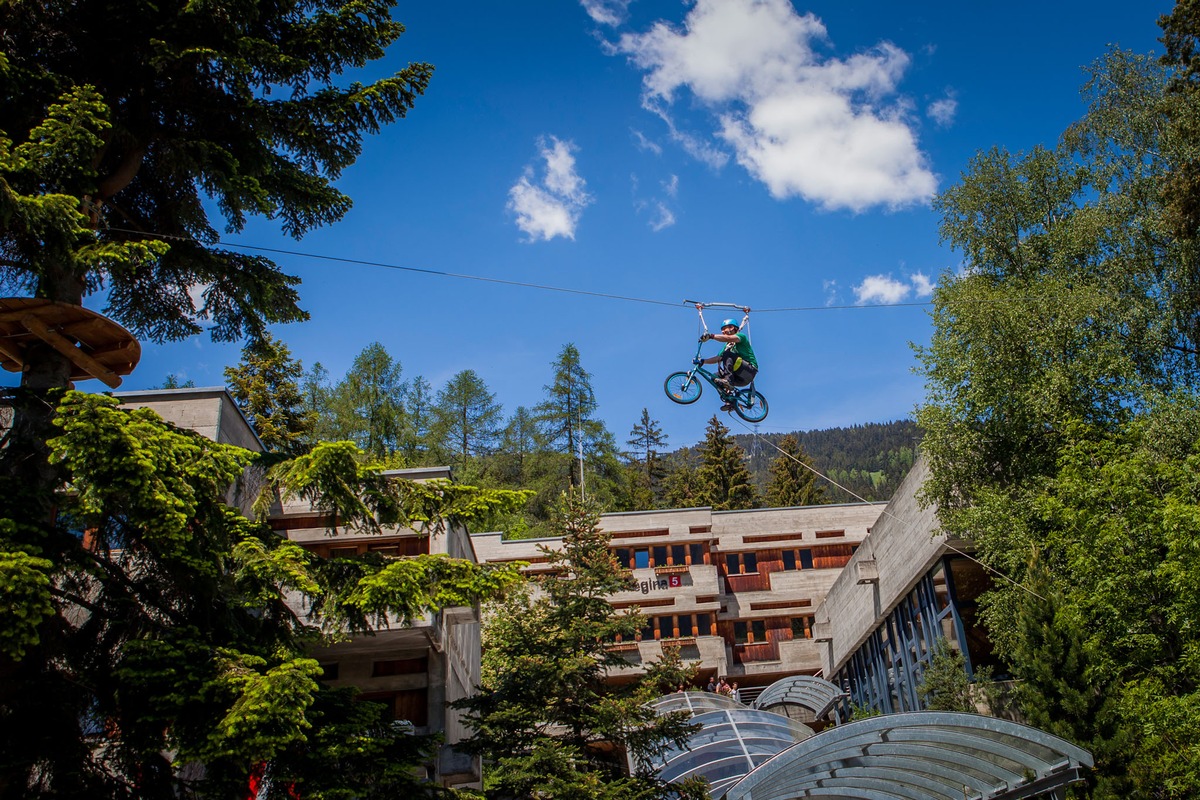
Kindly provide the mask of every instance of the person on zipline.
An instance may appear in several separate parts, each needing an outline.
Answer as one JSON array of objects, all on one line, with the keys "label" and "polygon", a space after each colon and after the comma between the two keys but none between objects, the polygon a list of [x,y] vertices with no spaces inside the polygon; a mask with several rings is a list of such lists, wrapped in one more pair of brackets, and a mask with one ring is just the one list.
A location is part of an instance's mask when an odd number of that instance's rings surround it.
[{"label": "person on zipline", "polygon": [[[738,388],[749,385],[754,379],[758,371],[757,360],[747,334],[740,332],[740,324],[733,318],[723,320],[720,334],[705,333],[703,338],[721,342],[726,345],[719,355],[701,360],[705,364],[719,363],[718,376],[714,381],[724,393],[731,394]],[[727,401],[720,409],[724,411],[732,411],[734,407],[733,403]]]}]

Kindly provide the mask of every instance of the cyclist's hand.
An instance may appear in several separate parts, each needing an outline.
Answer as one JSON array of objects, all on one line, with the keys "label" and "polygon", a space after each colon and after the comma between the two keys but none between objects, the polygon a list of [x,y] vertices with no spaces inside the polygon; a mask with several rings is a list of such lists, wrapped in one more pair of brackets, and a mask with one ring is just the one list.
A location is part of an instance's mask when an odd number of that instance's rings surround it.
[{"label": "cyclist's hand", "polygon": [[713,334],[709,333],[710,332],[705,332],[701,337],[701,341],[707,341],[713,339]]},{"label": "cyclist's hand", "polygon": [[700,357],[696,357],[691,361],[695,365],[700,365],[703,363],[703,359],[699,358]]}]

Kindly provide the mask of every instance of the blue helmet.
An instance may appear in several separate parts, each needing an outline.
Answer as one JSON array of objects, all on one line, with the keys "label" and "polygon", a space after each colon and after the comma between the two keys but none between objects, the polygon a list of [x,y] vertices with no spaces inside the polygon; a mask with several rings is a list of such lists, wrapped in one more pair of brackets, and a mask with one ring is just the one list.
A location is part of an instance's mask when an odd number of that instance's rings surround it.
[{"label": "blue helmet", "polygon": [[730,318],[724,320],[721,324],[721,328],[732,326],[736,329],[740,330],[740,325],[734,318]]}]

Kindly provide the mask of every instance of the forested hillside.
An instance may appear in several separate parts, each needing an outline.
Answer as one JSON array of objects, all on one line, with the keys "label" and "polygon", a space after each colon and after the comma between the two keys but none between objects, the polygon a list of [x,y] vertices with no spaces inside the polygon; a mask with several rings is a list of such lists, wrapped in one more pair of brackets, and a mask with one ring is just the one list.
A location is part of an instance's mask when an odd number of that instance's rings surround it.
[{"label": "forested hillside", "polygon": [[[921,438],[921,431],[912,420],[891,421],[792,433],[801,448],[812,460],[815,469],[849,491],[852,495],[833,485],[826,483],[826,502],[852,502],[858,500],[887,500],[913,465]],[[753,436],[741,435],[733,437],[750,454],[749,467],[759,485],[766,486],[770,464],[779,454],[770,444],[779,445],[786,434],[765,434],[757,444]]]},{"label": "forested hillside", "polygon": [[[506,415],[503,405],[478,374],[466,369],[436,389],[420,376],[405,378],[402,366],[379,342],[365,347],[342,378],[333,380],[319,363],[306,372],[284,343],[269,337],[246,347],[240,364],[226,371],[231,390],[267,447],[280,453],[304,452],[320,441],[352,440],[372,461],[391,467],[450,465],[459,482],[485,487],[533,491],[533,497],[521,514],[488,521],[516,537],[542,534],[551,507],[566,489],[583,485],[604,511],[711,506],[719,510],[887,499],[913,464],[920,435],[913,421],[901,421],[758,437],[732,434],[718,415],[711,418],[703,441],[682,446],[670,441],[646,409],[625,437],[612,433],[599,414],[581,353],[569,343],[548,366],[544,399],[531,408],[519,407]],[[579,473],[579,452],[583,452],[584,474]]]}]

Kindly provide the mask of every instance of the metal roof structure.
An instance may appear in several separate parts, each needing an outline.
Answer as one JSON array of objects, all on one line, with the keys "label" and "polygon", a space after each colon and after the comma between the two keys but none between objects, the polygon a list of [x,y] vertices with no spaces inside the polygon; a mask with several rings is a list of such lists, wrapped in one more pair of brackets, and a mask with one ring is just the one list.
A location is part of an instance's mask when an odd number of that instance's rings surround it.
[{"label": "metal roof structure", "polygon": [[754,708],[761,710],[768,710],[781,705],[794,705],[810,710],[815,721],[825,718],[832,712],[836,721],[840,721],[840,716],[837,712],[837,704],[846,695],[837,685],[825,680],[807,675],[799,675],[786,678],[770,685],[755,699]]},{"label": "metal roof structure", "polygon": [[701,729],[690,737],[686,749],[673,748],[665,753],[657,774],[662,780],[677,781],[692,777],[703,777],[709,781],[711,797],[719,798],[724,790],[735,784],[758,766],[813,735],[813,731],[803,724],[778,715],[749,708],[725,696],[707,692],[686,692],[665,696],[651,705],[659,715],[683,711],[692,713],[692,722],[701,725]]},{"label": "metal roof structure", "polygon": [[797,800],[802,797],[829,800],[1018,800],[1046,794],[1058,796],[1067,785],[1080,780],[1093,763],[1090,753],[1058,737],[1012,721],[968,713],[922,711],[884,715],[830,727],[816,734],[805,724],[766,710],[762,706],[798,705],[824,713],[835,706],[842,693],[836,686],[820,679],[788,678],[765,689],[753,709],[720,694],[696,691],[667,695],[650,704],[659,715],[685,711],[700,727],[684,748],[668,750],[656,774],[667,782],[702,776],[710,782],[710,795],[718,800]]},{"label": "metal roof structure", "polygon": [[831,728],[780,753],[722,792],[724,800],[790,800],[813,797],[836,800],[1016,800],[1059,791],[1069,784],[1082,779],[1084,769],[1094,765],[1090,753],[1059,738],[1027,726],[997,718],[954,712],[912,712],[879,716]]}]

